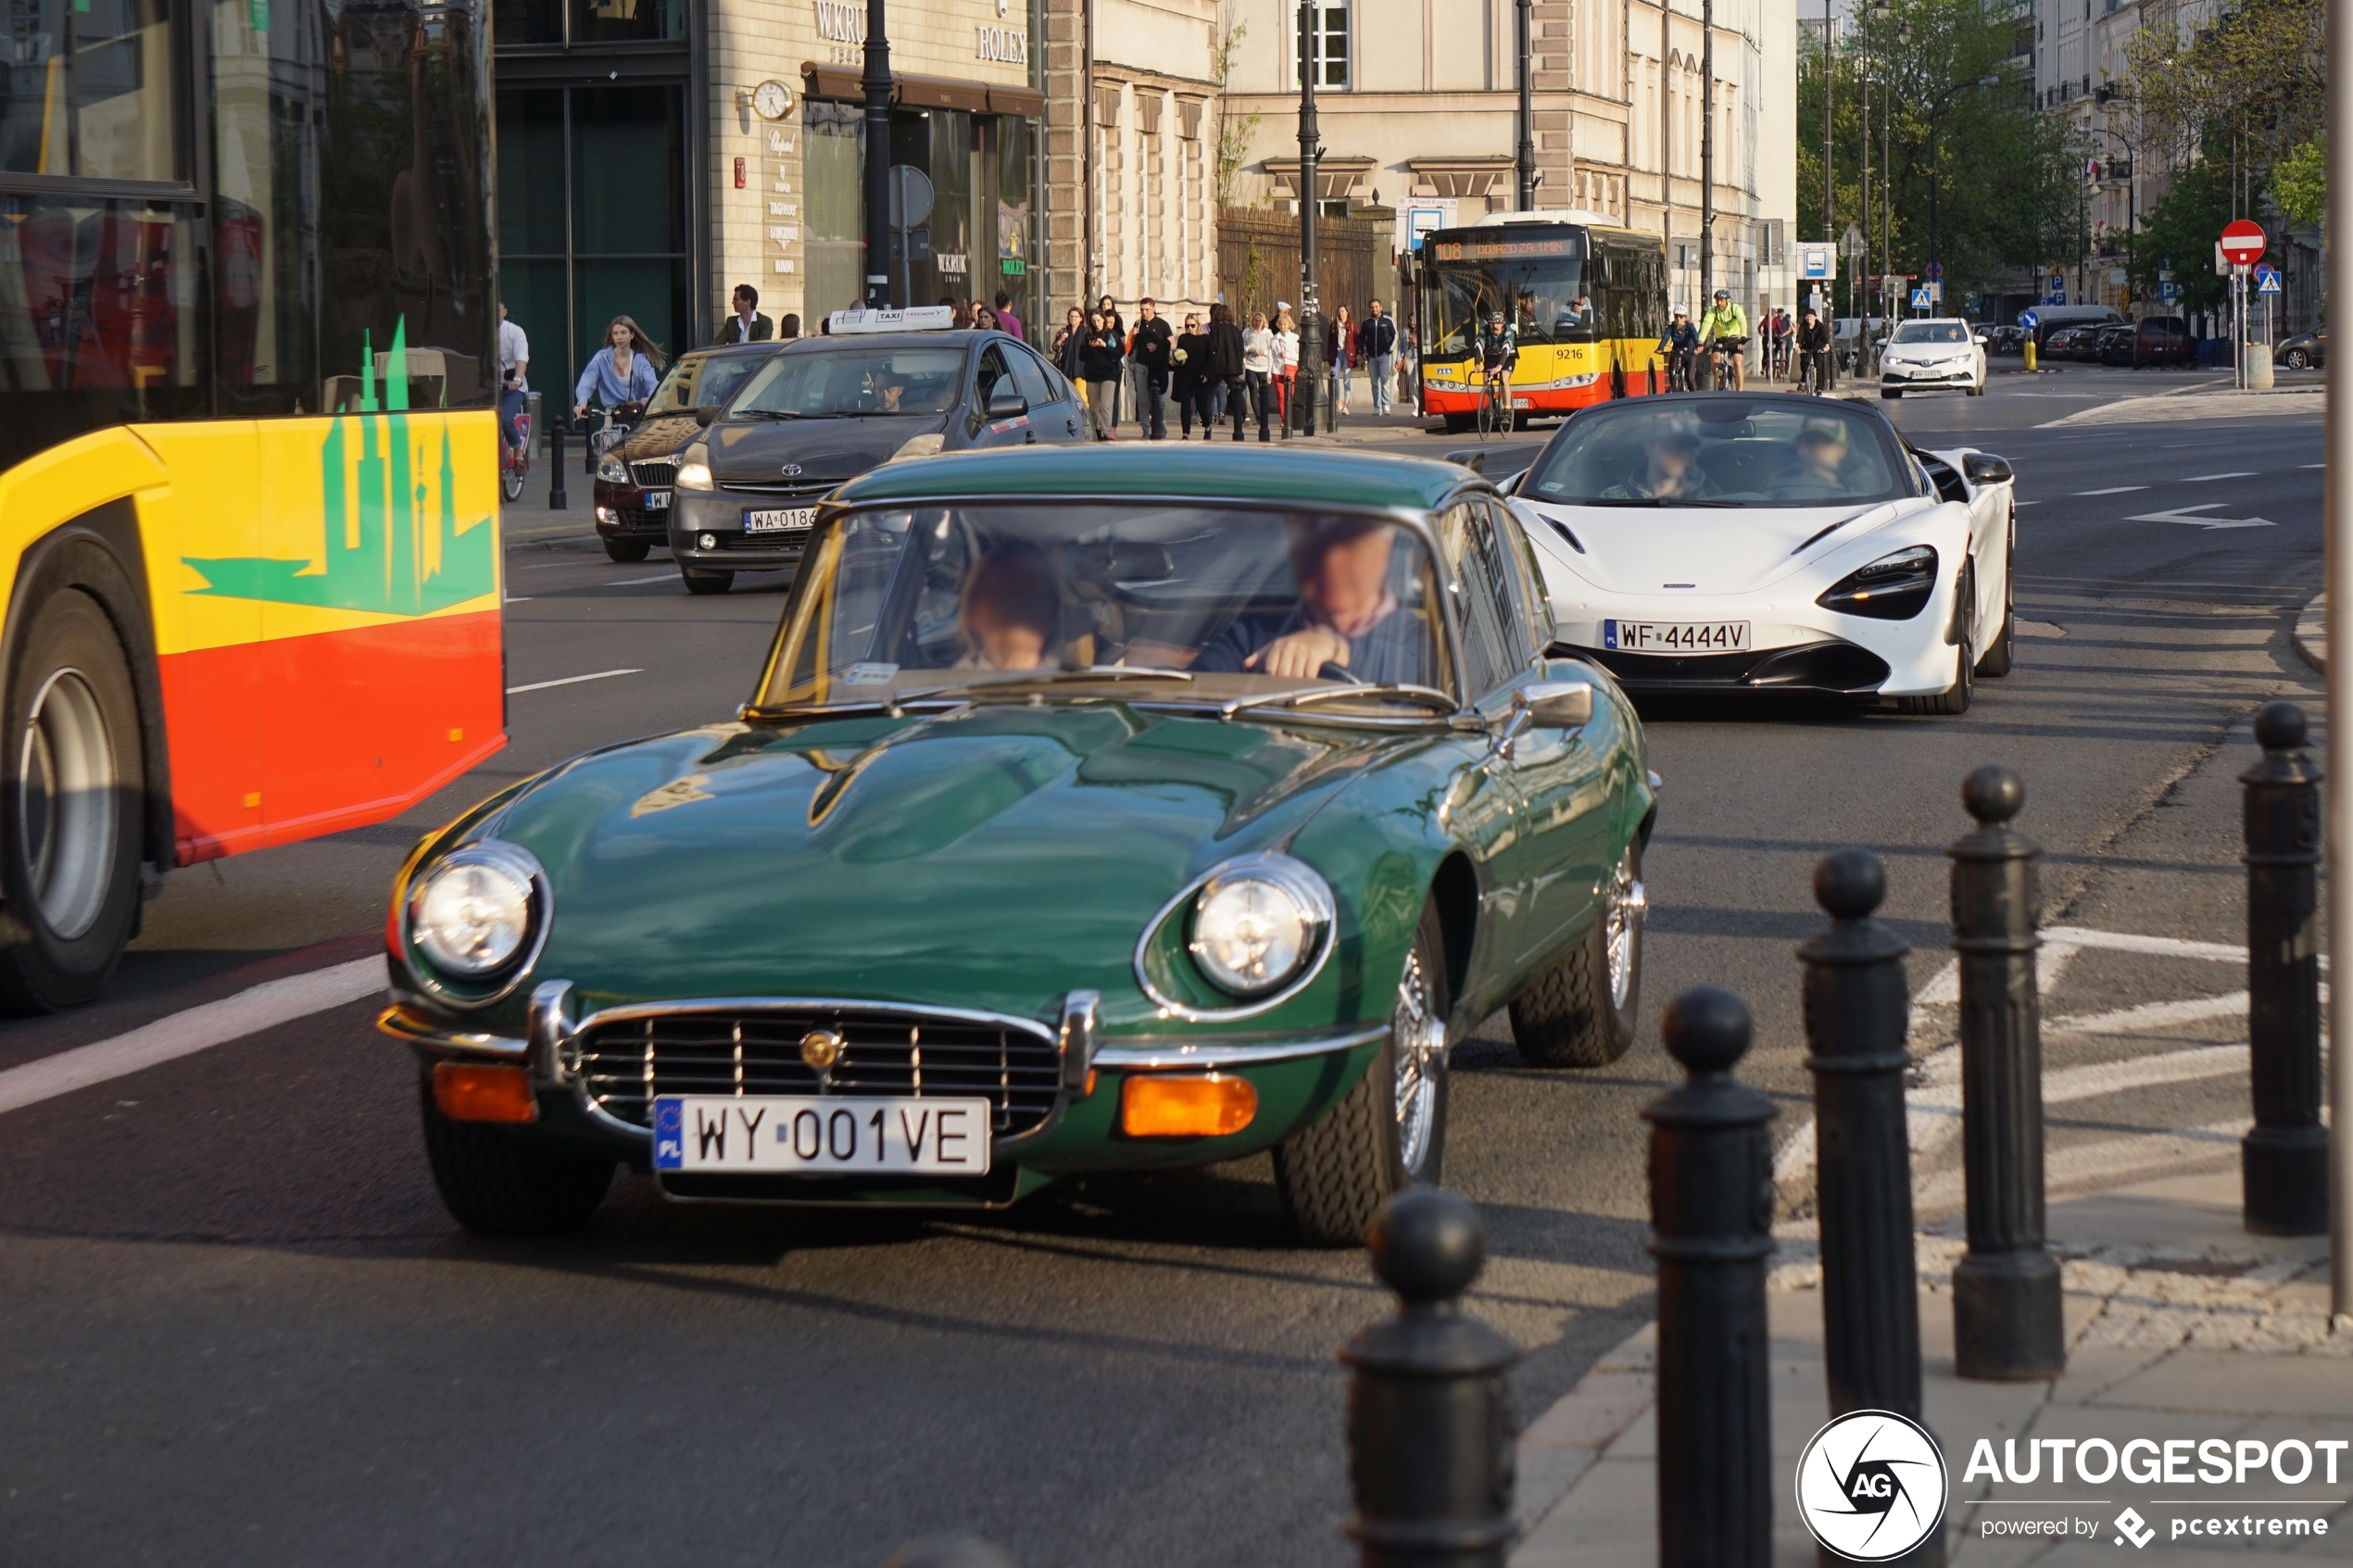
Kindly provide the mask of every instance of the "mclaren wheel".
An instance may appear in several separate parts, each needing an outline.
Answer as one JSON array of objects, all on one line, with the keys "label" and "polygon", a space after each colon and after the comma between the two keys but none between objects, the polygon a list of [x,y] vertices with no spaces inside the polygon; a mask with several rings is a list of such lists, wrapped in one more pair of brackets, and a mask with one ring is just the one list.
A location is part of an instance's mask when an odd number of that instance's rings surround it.
[{"label": "mclaren wheel", "polygon": [[1571,950],[1510,1003],[1509,1012],[1516,1044],[1524,1060],[1534,1067],[1583,1069],[1606,1065],[1621,1058],[1636,1038],[1646,895],[1641,877],[1641,846],[1630,842],[1604,888],[1603,914]]},{"label": "mclaren wheel", "polygon": [[2015,543],[2006,548],[2004,595],[2001,623],[1994,638],[1977,663],[1976,673],[1988,679],[2007,676],[2014,667],[2016,631],[2015,600]]},{"label": "mclaren wheel", "polygon": [[1273,1155],[1277,1185],[1299,1239],[1306,1246],[1359,1247],[1373,1216],[1386,1198],[1409,1185],[1436,1184],[1441,1172],[1450,1094],[1446,1021],[1450,1003],[1436,907],[1427,904],[1398,982],[1389,1036],[1363,1077],[1322,1119],[1276,1147]]},{"label": "mclaren wheel", "polygon": [[1931,696],[1898,698],[1899,710],[1910,714],[1931,716],[1956,716],[1967,712],[1971,705],[1976,661],[1969,651],[1973,634],[1974,566],[1965,567],[1958,588],[1959,601],[1955,681],[1945,691]]},{"label": "mclaren wheel", "polygon": [[61,587],[35,608],[8,674],[6,699],[9,727],[0,757],[0,1009],[19,1013],[42,1012],[86,1002],[99,994],[116,970],[138,915],[144,789],[142,734],[129,662],[110,619],[95,598],[73,587]]}]

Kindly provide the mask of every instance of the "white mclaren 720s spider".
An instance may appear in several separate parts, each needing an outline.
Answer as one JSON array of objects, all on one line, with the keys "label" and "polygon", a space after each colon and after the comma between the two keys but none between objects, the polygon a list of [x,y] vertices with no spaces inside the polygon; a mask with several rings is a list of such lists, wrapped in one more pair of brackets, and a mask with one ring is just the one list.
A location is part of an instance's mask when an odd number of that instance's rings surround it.
[{"label": "white mclaren 720s spider", "polygon": [[1541,558],[1555,621],[1555,645],[1607,668],[1630,694],[1790,692],[1889,700],[1907,713],[1957,714],[1969,709],[1976,678],[2007,675],[2014,657],[2014,476],[2004,459],[1978,450],[1918,451],[1873,407],[1797,395],[1704,393],[1617,400],[1577,413],[1559,428],[1529,468],[1503,483]]}]

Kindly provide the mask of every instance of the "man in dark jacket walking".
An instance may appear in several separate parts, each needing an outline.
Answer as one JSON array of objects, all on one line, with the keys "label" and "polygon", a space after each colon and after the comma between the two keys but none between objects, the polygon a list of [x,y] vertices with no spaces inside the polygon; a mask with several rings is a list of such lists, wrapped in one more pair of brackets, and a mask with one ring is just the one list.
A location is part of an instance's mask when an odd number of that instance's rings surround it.
[{"label": "man in dark jacket walking", "polygon": [[1138,412],[1148,440],[1165,440],[1164,400],[1169,385],[1173,335],[1168,321],[1158,317],[1155,300],[1148,295],[1139,301],[1139,320],[1128,344],[1128,358],[1140,370],[1141,406]]},{"label": "man in dark jacket walking", "polygon": [[[1243,388],[1243,351],[1241,334],[1229,306],[1221,302],[1212,306],[1209,335],[1211,346],[1211,373],[1204,383],[1205,389],[1211,381],[1226,388],[1227,406],[1233,417],[1235,442],[1245,441],[1244,412],[1247,401]],[[1202,413],[1206,434],[1209,419],[1209,402],[1204,398]]]},{"label": "man in dark jacket walking", "polygon": [[1369,302],[1366,317],[1358,330],[1359,348],[1371,380],[1373,410],[1377,418],[1390,414],[1391,408],[1390,385],[1395,367],[1397,331],[1395,320],[1385,313],[1382,301],[1376,299]]}]

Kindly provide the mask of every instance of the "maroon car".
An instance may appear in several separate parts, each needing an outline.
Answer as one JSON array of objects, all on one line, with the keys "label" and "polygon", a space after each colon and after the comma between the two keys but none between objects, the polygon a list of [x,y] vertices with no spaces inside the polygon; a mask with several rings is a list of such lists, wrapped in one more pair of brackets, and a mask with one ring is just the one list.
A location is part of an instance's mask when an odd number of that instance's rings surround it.
[{"label": "maroon car", "polygon": [[2135,366],[2195,365],[2196,357],[2196,340],[2191,336],[2187,323],[2182,317],[2146,317],[2138,323],[2133,343],[2132,363]]},{"label": "maroon car", "polygon": [[667,526],[679,453],[700,433],[698,408],[724,408],[750,373],[783,344],[764,342],[706,349],[683,355],[673,364],[648,402],[645,413],[625,438],[598,462],[593,490],[595,527],[610,559],[631,564],[645,560],[653,546],[668,545]]}]

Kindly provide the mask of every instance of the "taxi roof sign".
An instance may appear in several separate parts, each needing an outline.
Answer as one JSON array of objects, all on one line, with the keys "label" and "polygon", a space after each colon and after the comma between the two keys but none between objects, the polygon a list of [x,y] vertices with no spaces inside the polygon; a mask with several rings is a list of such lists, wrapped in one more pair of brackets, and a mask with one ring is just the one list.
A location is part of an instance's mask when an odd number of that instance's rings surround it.
[{"label": "taxi roof sign", "polygon": [[954,323],[955,309],[946,306],[911,307],[903,310],[844,309],[832,312],[826,319],[827,335],[852,335],[867,333],[952,330]]}]

